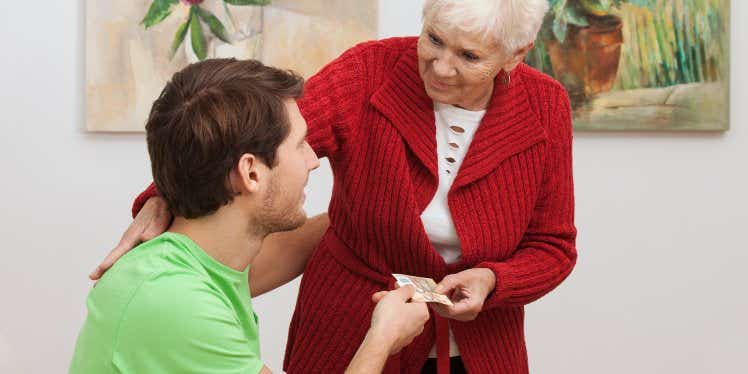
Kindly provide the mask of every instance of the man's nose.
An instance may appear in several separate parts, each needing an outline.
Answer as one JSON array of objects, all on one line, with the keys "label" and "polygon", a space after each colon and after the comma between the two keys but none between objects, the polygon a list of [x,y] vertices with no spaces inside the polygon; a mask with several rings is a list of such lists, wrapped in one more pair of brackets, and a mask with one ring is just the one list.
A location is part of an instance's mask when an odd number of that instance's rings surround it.
[{"label": "man's nose", "polygon": [[314,151],[310,148],[311,158],[309,168],[310,171],[313,170],[317,169],[320,165],[320,161],[318,157],[316,155]]}]

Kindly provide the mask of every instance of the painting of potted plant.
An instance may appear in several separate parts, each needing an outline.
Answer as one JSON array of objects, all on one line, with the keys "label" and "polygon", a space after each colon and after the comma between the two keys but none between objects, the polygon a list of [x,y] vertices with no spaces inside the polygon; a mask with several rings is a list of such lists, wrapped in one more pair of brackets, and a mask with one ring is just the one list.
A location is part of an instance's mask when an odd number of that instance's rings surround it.
[{"label": "painting of potted plant", "polygon": [[613,13],[614,8],[620,8],[621,0],[551,0],[551,11],[545,21],[550,27],[543,28],[548,31],[543,35],[551,61],[554,74],[564,84],[573,100],[580,100],[611,89],[616,77],[623,39],[621,17]]},{"label": "painting of potted plant", "polygon": [[723,131],[729,129],[729,0],[550,0],[551,8],[545,19],[534,48],[527,56],[527,63],[560,81],[568,91],[572,106],[575,130],[688,131]]}]

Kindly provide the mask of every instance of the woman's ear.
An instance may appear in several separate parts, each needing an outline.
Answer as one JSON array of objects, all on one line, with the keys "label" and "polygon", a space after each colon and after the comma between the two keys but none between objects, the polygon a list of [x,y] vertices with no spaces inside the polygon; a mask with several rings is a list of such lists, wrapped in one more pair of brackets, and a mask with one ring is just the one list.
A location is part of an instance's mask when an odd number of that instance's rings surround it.
[{"label": "woman's ear", "polygon": [[261,181],[266,172],[263,163],[252,154],[243,154],[240,158],[231,174],[231,181],[233,190],[241,194],[245,192],[251,193],[255,193],[259,191]]},{"label": "woman's ear", "polygon": [[510,72],[525,59],[526,55],[531,51],[534,46],[534,42],[533,42],[521,48],[516,51],[509,60],[503,67],[503,71]]}]

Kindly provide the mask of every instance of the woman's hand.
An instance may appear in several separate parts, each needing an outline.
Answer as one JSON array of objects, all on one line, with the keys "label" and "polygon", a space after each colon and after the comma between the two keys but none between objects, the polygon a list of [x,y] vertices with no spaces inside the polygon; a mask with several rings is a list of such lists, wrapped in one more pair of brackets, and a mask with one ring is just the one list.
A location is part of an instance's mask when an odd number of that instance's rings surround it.
[{"label": "woman's hand", "polygon": [[436,291],[447,295],[455,305],[451,307],[440,304],[431,304],[433,310],[443,317],[460,321],[470,321],[475,319],[482,310],[484,302],[487,297],[495,288],[496,280],[494,273],[491,270],[482,268],[475,268],[446,276],[437,286]]},{"label": "woman's hand", "polygon": [[172,219],[172,216],[168,209],[166,202],[162,197],[154,196],[147,201],[123,235],[118,245],[113,249],[110,252],[102,262],[88,277],[92,280],[97,280],[123,255],[140,243],[151,239],[159,235],[167,230]]}]

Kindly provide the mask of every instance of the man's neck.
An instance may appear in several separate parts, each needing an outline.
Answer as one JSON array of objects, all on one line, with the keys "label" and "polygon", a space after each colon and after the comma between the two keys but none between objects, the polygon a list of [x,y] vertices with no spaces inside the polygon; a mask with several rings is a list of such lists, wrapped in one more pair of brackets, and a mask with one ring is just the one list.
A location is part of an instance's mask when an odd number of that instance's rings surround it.
[{"label": "man's neck", "polygon": [[238,271],[244,271],[260,250],[265,234],[253,232],[249,219],[242,217],[240,212],[229,209],[225,206],[217,212],[209,216],[192,219],[188,219],[181,217],[175,217],[169,231],[187,236],[209,255],[219,262]]}]

